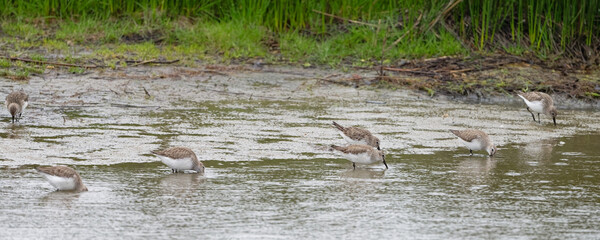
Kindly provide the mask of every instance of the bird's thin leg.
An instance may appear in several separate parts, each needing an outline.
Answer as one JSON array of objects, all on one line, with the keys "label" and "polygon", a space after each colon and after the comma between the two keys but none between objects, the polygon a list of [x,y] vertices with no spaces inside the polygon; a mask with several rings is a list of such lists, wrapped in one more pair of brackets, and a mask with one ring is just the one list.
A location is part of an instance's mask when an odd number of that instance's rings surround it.
[{"label": "bird's thin leg", "polygon": [[540,112],[539,114],[538,112],[538,123],[542,124],[541,123]]},{"label": "bird's thin leg", "polygon": [[354,161],[353,164],[353,169],[355,170],[356,167]]},{"label": "bird's thin leg", "polygon": [[529,107],[527,107],[527,109],[531,114],[534,121],[535,123],[536,119],[535,121],[535,116],[533,112],[531,111]]},{"label": "bird's thin leg", "polygon": [[471,157],[473,154],[472,150],[470,149],[469,148],[470,154]]}]

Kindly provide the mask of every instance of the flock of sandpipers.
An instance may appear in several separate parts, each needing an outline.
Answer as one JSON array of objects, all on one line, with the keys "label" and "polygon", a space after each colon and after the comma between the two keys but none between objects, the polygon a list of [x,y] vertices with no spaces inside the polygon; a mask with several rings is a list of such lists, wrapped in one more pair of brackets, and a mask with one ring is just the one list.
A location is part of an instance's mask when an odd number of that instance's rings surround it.
[{"label": "flock of sandpipers", "polygon": [[[344,127],[337,123],[333,122],[340,134],[350,145],[342,146],[331,145],[332,149],[339,151],[345,158],[351,161],[355,170],[357,164],[367,165],[382,162],[387,170],[388,168],[384,153],[380,147],[380,140],[369,131],[358,127]],[[173,147],[163,150],[151,151],[165,164],[171,168],[173,173],[182,171],[191,170],[197,173],[204,174],[205,168],[191,149],[184,147]],[[58,191],[87,191],[87,187],[83,183],[79,174],[72,168],[65,166],[52,166],[48,167],[38,167],[37,171],[45,177]],[[557,112],[552,99],[549,95],[539,92],[528,92],[517,95],[523,99],[527,106],[527,110],[531,113],[534,121],[536,121],[534,113],[538,113],[538,122],[541,123],[540,114],[545,114],[552,117],[555,127]],[[464,143],[472,155],[472,151],[485,150],[491,157],[497,152],[496,148],[487,134],[481,130],[473,129],[449,130],[454,134]],[[18,122],[28,104],[28,95],[22,91],[13,91],[6,98],[6,106],[12,117],[12,123]]]}]

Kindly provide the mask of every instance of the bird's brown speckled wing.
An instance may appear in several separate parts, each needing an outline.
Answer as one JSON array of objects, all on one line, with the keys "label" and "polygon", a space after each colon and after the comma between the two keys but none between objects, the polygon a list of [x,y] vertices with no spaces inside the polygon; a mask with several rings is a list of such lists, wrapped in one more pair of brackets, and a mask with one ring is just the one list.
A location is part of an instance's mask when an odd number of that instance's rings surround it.
[{"label": "bird's brown speckled wing", "polygon": [[192,158],[196,159],[196,155],[195,154],[191,149],[184,147],[174,147],[159,151],[152,151],[152,153],[174,159],[188,158]]},{"label": "bird's brown speckled wing", "polygon": [[37,170],[38,171],[46,174],[60,177],[71,178],[78,175],[76,171],[73,169],[69,167],[63,166],[53,166],[49,167],[38,167]]},{"label": "bird's brown speckled wing", "polygon": [[541,101],[544,99],[543,96],[543,95],[547,95],[546,94],[538,92],[524,92],[526,93],[522,93],[518,94],[520,95],[526,99],[531,102],[534,101]]},{"label": "bird's brown speckled wing", "polygon": [[487,135],[483,132],[479,130],[473,129],[467,129],[463,130],[450,130],[451,132],[463,140],[467,142],[471,142],[472,140],[486,136]]},{"label": "bird's brown speckled wing", "polygon": [[545,93],[538,92],[538,94],[543,100],[546,104],[546,106],[549,106],[553,105],[553,101],[551,96]]},{"label": "bird's brown speckled wing", "polygon": [[366,138],[368,136],[372,134],[367,130],[355,127],[347,127],[346,129],[345,127],[344,133],[345,135],[354,140],[359,141]]},{"label": "bird's brown speckled wing", "polygon": [[355,145],[351,145],[346,147],[336,146],[334,145],[331,147],[343,153],[350,154],[359,154],[371,151],[374,148],[372,147],[367,145],[357,144]]},{"label": "bird's brown speckled wing", "polygon": [[6,102],[8,103],[12,103],[13,102],[21,104],[23,100],[24,101],[28,101],[28,96],[25,92],[21,91],[13,91],[15,92],[11,92],[6,98]]}]

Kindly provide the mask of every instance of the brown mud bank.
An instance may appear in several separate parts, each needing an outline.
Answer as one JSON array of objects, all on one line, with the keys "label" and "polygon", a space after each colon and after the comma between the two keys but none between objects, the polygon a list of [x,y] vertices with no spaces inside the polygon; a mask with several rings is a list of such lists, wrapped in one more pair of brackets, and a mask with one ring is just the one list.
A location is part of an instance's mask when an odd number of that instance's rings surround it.
[{"label": "brown mud bank", "polygon": [[[397,89],[406,89],[424,92],[431,97],[438,97],[483,102],[512,102],[517,92],[537,91],[544,92],[554,96],[558,101],[566,103],[568,108],[600,108],[600,68],[596,65],[573,60],[560,62],[540,60],[534,57],[522,57],[502,54],[484,55],[471,54],[467,57],[443,57],[415,60],[401,60],[391,63],[376,63],[371,67],[354,67],[344,71],[309,66],[300,68],[276,61],[265,64],[261,59],[240,60],[232,65],[210,65],[199,63],[189,65],[177,59],[166,60],[162,57],[143,60],[119,59],[115,65],[107,66],[102,59],[84,58],[74,63],[64,63],[54,56],[50,56],[48,60],[42,61],[25,57],[0,57],[6,65],[10,61],[24,66],[26,74],[14,67],[0,71],[0,76],[17,81],[29,80],[29,71],[35,75],[40,76],[62,71],[54,68],[62,68],[75,75],[86,75],[96,71],[102,73],[135,71],[127,68],[136,67],[163,67],[180,69],[182,65],[192,66],[188,69],[205,69],[201,72],[225,75],[229,73],[241,72],[268,73],[274,69],[285,72],[295,68],[293,74],[344,85]],[[330,73],[323,75],[314,75],[315,72]],[[346,63],[347,67],[353,63]]]},{"label": "brown mud bank", "polygon": [[600,99],[600,71],[594,66],[568,62],[561,64],[546,62],[534,59],[507,55],[501,55],[479,56],[475,55],[467,58],[459,57],[442,57],[429,59],[405,61],[403,60],[390,66],[375,67],[371,70],[375,72],[366,76],[354,75],[344,78],[333,76],[327,79],[340,83],[352,85],[369,85],[375,82],[393,87],[415,89],[426,92],[429,96],[440,96],[489,102],[497,102],[512,101],[512,96],[521,91],[539,91],[548,93],[563,101],[568,102],[570,107],[585,108],[598,108]]}]

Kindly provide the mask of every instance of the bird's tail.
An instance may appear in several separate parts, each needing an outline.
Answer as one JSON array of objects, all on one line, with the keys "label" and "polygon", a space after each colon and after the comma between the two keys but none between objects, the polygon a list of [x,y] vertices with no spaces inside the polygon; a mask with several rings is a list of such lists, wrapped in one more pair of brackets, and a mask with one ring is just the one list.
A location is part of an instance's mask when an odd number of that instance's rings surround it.
[{"label": "bird's tail", "polygon": [[338,130],[343,131],[344,131],[345,128],[334,121],[333,120],[333,124]]},{"label": "bird's tail", "polygon": [[455,135],[458,136],[459,134],[459,130],[448,130],[451,132]]},{"label": "bird's tail", "polygon": [[345,148],[344,147],[335,145],[331,145],[331,148],[336,150],[341,151]]},{"label": "bird's tail", "polygon": [[151,153],[156,155],[160,155],[161,151],[159,150],[152,150]]},{"label": "bird's tail", "polygon": [[45,167],[42,167],[40,166],[35,168],[37,172],[42,173],[46,173],[46,171]]}]

